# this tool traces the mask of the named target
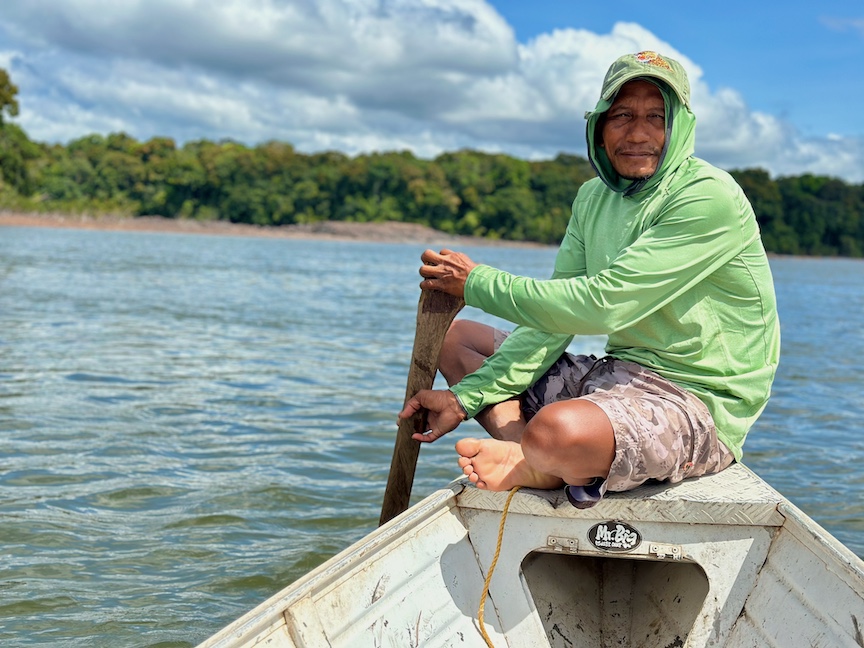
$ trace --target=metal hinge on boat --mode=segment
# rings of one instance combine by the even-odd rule
[[[654,555],[658,558],[662,559],[670,557],[674,560],[681,560],[682,556],[682,547],[679,545],[673,545],[654,543],[650,543],[649,548],[649,553]]]
[[[574,538],[559,537],[553,536],[548,536],[547,541],[547,547],[552,549],[557,552],[562,552],[577,553],[578,549],[578,540]]]

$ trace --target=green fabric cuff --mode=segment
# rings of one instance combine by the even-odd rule
[[[488,296],[489,291],[488,287],[490,279],[498,275],[501,271],[486,265],[478,265],[469,274],[464,287],[464,298],[466,305],[474,307],[482,308],[483,298]]]
[[[462,407],[469,419],[473,418],[487,405],[484,401],[482,392],[476,390],[466,389],[458,384],[451,387],[450,391],[455,395],[457,400]]]

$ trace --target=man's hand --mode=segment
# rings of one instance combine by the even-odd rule
[[[411,438],[421,442],[432,442],[454,429],[468,417],[455,396],[450,390],[422,390],[409,400],[399,415],[400,421],[409,418],[424,408],[428,413],[427,421],[429,429],[426,434],[414,433]]]
[[[420,256],[424,264],[420,269],[420,273],[424,280],[420,284],[420,288],[424,290],[438,290],[460,298],[464,298],[464,287],[471,270],[478,265],[471,260],[467,255],[443,248],[439,254],[431,250],[427,250]]]

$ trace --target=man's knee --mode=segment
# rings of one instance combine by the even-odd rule
[[[445,348],[451,346],[464,345],[469,335],[470,325],[473,323],[469,320],[455,319],[450,325],[446,334],[444,342]]]
[[[522,442],[523,448],[528,450],[534,454],[545,455],[553,455],[561,450],[566,438],[572,443],[578,439],[578,434],[575,429],[578,423],[568,408],[560,407],[558,403],[554,403],[541,408],[533,418],[527,423]]]
[[[522,437],[522,448],[527,460],[537,468],[566,479],[600,476],[605,476],[614,458],[615,446],[614,433],[611,423],[603,410],[591,401],[572,399],[551,404],[544,407],[528,422]]]
[[[494,329],[484,324],[468,320],[458,319],[452,322],[445,337],[439,359],[439,369],[450,385],[454,384],[460,380],[466,375],[476,370],[484,360],[494,352]]]
[[[454,320],[451,324],[445,336],[439,358],[439,370],[451,385],[460,380],[465,375],[461,369],[461,357],[464,353],[466,336],[464,320]]]

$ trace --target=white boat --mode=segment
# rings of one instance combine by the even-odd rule
[[[864,562],[748,469],[735,464],[722,473],[672,485],[654,484],[623,494],[610,494],[592,509],[579,510],[570,505],[562,491],[519,490],[511,500],[498,550],[499,526],[509,493],[482,492],[463,480],[438,491],[328,561],[202,643],[201,648],[255,647],[288,648],[475,646],[589,648],[621,646],[652,648],[697,647],[864,648]],[[485,602],[482,635],[479,617],[481,597]],[[489,571],[488,600],[483,594]]]

